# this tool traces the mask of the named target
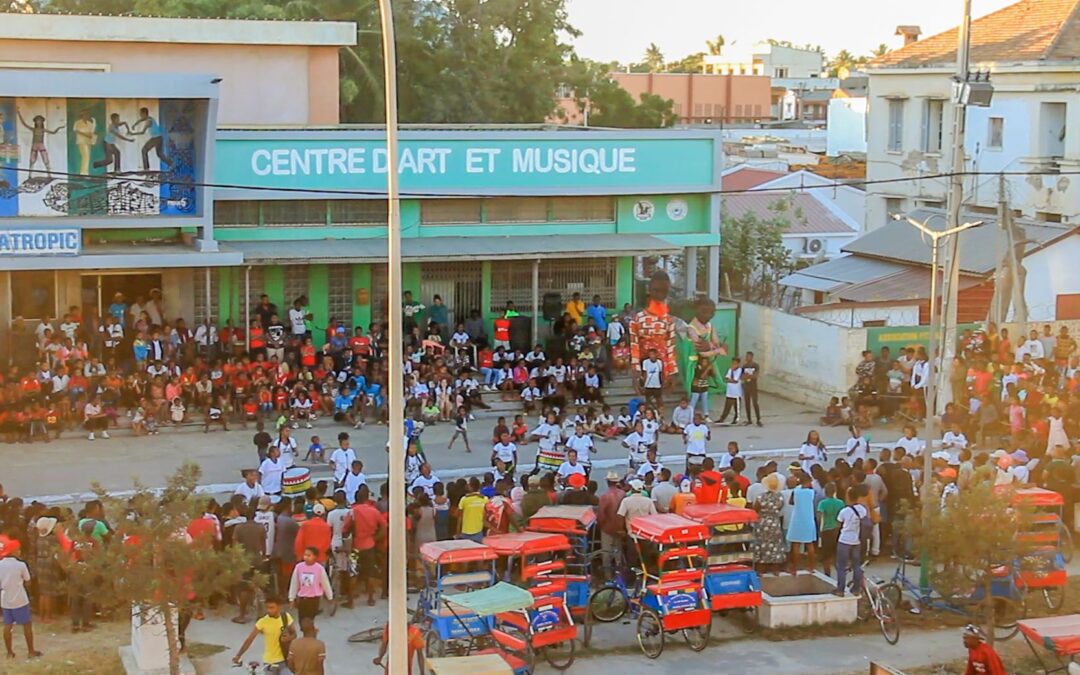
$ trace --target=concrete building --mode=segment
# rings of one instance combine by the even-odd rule
[[[212,75],[220,81],[217,120],[220,124],[333,124],[339,122],[339,48],[356,44],[356,29],[353,23],[122,17],[0,13],[0,70],[20,69],[153,74],[162,73]]]
[[[723,46],[719,55],[706,55],[704,61],[705,72],[714,74],[761,75],[776,79],[799,78],[820,78],[824,65],[824,55],[818,51],[778,45],[767,42],[759,42],[746,49],[738,45]]]
[[[250,103],[233,88],[234,115],[252,106],[248,125],[219,126],[228,84],[262,81],[275,60],[205,62],[206,73],[138,72],[89,72],[55,63],[61,52],[67,64],[88,63],[101,54],[98,42],[69,42],[60,34],[66,51],[43,49],[50,61],[23,60],[11,68],[0,68],[0,354],[10,325],[19,315],[29,322],[62,315],[73,307],[88,319],[105,314],[116,292],[132,301],[162,290],[167,320],[184,319],[190,327],[213,316],[220,324],[247,325],[260,294],[267,293],[282,311],[303,294],[321,327],[332,318],[347,326],[365,326],[386,316],[387,298],[386,259],[385,135],[383,129],[311,125],[309,102],[326,98],[316,90],[297,104],[294,81],[256,84],[266,95]],[[636,256],[686,255],[690,287],[718,297],[721,143],[718,131],[599,131],[472,127],[405,129],[401,146],[404,285],[426,304],[441,294],[456,321],[476,311],[490,320],[511,299],[531,321],[532,335],[545,328],[539,302],[549,294],[596,293],[611,307],[634,301]],[[302,127],[266,129],[277,108],[292,106]],[[41,161],[30,120],[44,119],[49,163]],[[201,23],[208,37],[242,22]],[[151,53],[158,47],[150,30],[140,43]],[[698,256],[707,258],[705,279],[696,279]],[[337,75],[326,83],[337,94]],[[117,32],[129,24],[118,17]]]
[[[674,111],[681,123],[691,125],[725,124],[766,120],[770,118],[771,94],[769,77],[760,75],[721,75],[686,73],[613,73],[613,78],[637,100],[645,93],[657,95],[674,102]]]
[[[993,172],[1019,173],[1006,178],[1009,208],[1029,219],[1045,222],[1074,222],[1080,212],[1080,183],[1063,174],[1080,170],[1080,94],[1076,85],[1080,62],[1080,2],[1076,0],[1024,0],[972,22],[971,69],[991,72],[995,93],[990,108],[968,108],[964,167],[950,167],[949,157],[954,123],[951,96],[957,41],[956,29],[917,42],[915,31],[906,32],[907,45],[874,60],[869,67],[868,174],[867,224],[871,229],[885,225],[891,214],[944,205],[947,186],[945,179],[920,177],[957,170],[987,173],[965,182],[965,202],[973,213],[986,216],[997,212],[998,184]],[[898,182],[874,185],[884,179]]]

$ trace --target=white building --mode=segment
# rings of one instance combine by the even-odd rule
[[[704,61],[705,73],[743,75],[764,75],[774,79],[803,78],[819,78],[824,67],[824,55],[818,51],[775,45],[768,42],[759,42],[746,49],[734,44],[721,48],[721,55],[706,55]]]
[[[968,108],[965,165],[958,170],[987,173],[965,182],[967,207],[975,214],[994,214],[998,206],[998,181],[993,172],[1040,173],[1007,177],[1010,208],[1027,218],[1045,222],[1076,222],[1080,209],[1080,182],[1060,173],[1080,170],[1080,2],[1076,0],[1024,0],[973,22],[971,36],[971,69],[991,72],[995,93],[990,108]],[[949,172],[953,124],[951,78],[955,69],[957,34],[956,29],[912,43],[876,59],[869,67],[868,169],[867,226],[871,229],[884,225],[891,214],[945,205],[947,180],[921,177]],[[914,180],[877,184],[873,182],[907,178]]]

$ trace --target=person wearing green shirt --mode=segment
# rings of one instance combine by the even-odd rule
[[[836,483],[828,482],[824,488],[826,497],[819,502],[816,510],[821,541],[821,547],[823,562],[823,568],[826,575],[830,574],[829,567],[835,559],[838,536],[840,531],[837,516],[845,505],[844,501],[836,497]]]
[[[516,317],[521,315],[515,308],[513,301],[507,301],[506,305],[504,309],[504,316],[507,318],[511,318]]]

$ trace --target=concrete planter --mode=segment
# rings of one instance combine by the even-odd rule
[[[137,605],[132,605],[131,624],[131,644],[120,647],[120,655],[127,675],[169,675],[169,657],[167,636],[163,618],[158,612],[150,610],[145,611]],[[195,669],[189,659],[182,654],[180,660],[180,675],[195,675]],[[173,611],[174,627],[177,621],[177,614]]]
[[[815,571],[794,576],[789,575],[767,576],[761,578],[763,603],[759,611],[760,625],[771,628],[832,623],[851,623],[857,620],[857,597],[849,594],[842,598],[832,595],[836,582],[832,579]]]

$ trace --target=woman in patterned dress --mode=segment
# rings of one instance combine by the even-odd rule
[[[39,620],[43,623],[49,623],[56,608],[60,603],[64,594],[64,580],[58,557],[61,553],[61,546],[56,534],[57,518],[42,516],[36,522],[36,526],[33,567],[38,587],[39,601]]]
[[[780,476],[774,473],[763,478],[762,483],[767,490],[757,498],[752,507],[758,512],[759,518],[754,527],[754,548],[755,562],[762,573],[773,571],[778,572],[787,558],[787,547],[781,521],[784,499],[780,491]]]

